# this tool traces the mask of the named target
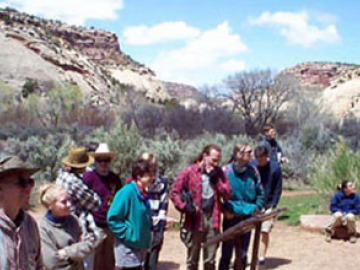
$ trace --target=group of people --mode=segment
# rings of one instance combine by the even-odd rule
[[[72,148],[62,162],[62,166],[54,183],[46,184],[40,187],[40,200],[47,211],[43,218],[37,222],[24,210],[29,203],[31,191],[35,183],[31,176],[39,170],[15,156],[7,157],[0,162],[0,269],[72,269],[156,269],[160,251],[164,240],[164,231],[168,224],[167,215],[169,195],[175,206],[184,216],[183,228],[186,232],[187,244],[187,269],[198,269],[200,251],[203,250],[203,259],[204,269],[216,269],[215,259],[218,246],[216,244],[203,248],[202,243],[220,233],[221,226],[225,230],[250,217],[273,210],[277,206],[282,190],[282,176],[280,163],[286,161],[275,138],[276,134],[274,127],[268,124],[264,129],[265,138],[254,150],[247,144],[236,145],[229,161],[225,166],[219,167],[222,152],[219,146],[211,144],[205,146],[194,162],[179,173],[170,192],[167,180],[158,173],[156,158],[153,153],[144,153],[137,157],[133,164],[131,176],[122,182],[110,169],[111,164],[119,156],[104,143],[89,151],[83,147]],[[239,242],[231,240],[222,243],[219,270],[229,269],[235,242],[240,244],[239,248],[242,264],[246,267],[250,233],[241,235]],[[261,236],[260,264],[264,263],[273,219],[263,223]]]
[[[203,248],[201,244],[219,234],[222,220],[222,230],[224,231],[250,217],[273,210],[278,204],[282,190],[282,174],[280,163],[288,161],[282,156],[282,151],[275,138],[276,132],[273,126],[267,125],[264,129],[265,138],[254,150],[247,144],[235,145],[230,161],[224,167],[219,167],[222,152],[220,147],[216,145],[207,145],[191,165],[180,172],[170,192],[170,197],[177,209],[185,215],[182,234],[188,234],[184,238],[187,248],[187,257],[186,261],[188,270],[194,270],[198,269],[201,248],[203,253],[203,269],[208,270],[216,269],[216,252],[219,245],[215,244]],[[251,232],[238,236],[239,240],[235,239],[222,242],[220,262],[218,266],[219,270],[229,270],[235,243],[240,246],[235,249],[239,251],[243,269],[247,266],[247,252],[250,240]],[[274,223],[274,219],[262,223],[261,234],[261,246],[259,260],[261,265],[265,263],[266,252],[269,245],[269,234]],[[252,159],[254,151],[255,160]]]
[[[9,270],[56,269],[78,270],[87,269],[93,270],[102,269],[137,269],[152,270],[156,269],[159,253],[163,242],[164,230],[167,225],[166,212],[167,214],[169,189],[167,180],[157,173],[157,161],[152,153],[144,153],[137,158],[132,167],[132,173],[124,185],[117,175],[110,170],[111,163],[117,158],[118,154],[110,151],[107,144],[101,142],[96,149],[89,151],[84,147],[76,147],[70,150],[66,157],[62,159],[62,166],[54,183],[45,184],[40,187],[40,201],[46,209],[46,214],[37,223],[25,210],[29,204],[31,191],[36,182],[30,177],[40,169],[14,156],[5,157],[0,163],[0,268]]]

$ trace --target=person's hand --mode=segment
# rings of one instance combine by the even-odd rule
[[[68,258],[67,254],[64,249],[60,249],[58,252],[58,255],[61,260],[66,260]]]
[[[186,204],[184,208],[184,212],[189,215],[192,215],[196,213],[196,207],[192,204]]]
[[[281,159],[281,163],[287,164],[288,162],[289,164],[289,159],[285,157],[282,157]]]
[[[213,169],[209,174],[209,179],[210,183],[214,186],[216,186],[219,180],[218,177],[216,170]]]
[[[234,218],[234,214],[225,210],[224,211],[224,217],[229,220],[233,219]]]
[[[257,206],[255,210],[252,214],[252,216],[257,216],[260,212],[259,208]]]

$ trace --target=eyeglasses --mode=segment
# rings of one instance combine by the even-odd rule
[[[96,159],[95,161],[99,163],[110,163],[111,161],[111,159],[109,158],[105,158],[107,159]]]
[[[33,187],[34,187],[35,183],[34,179],[32,178],[26,179],[20,178],[18,182],[16,184],[22,188],[27,188],[28,186]]]

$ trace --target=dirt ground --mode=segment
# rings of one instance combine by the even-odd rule
[[[264,269],[295,270],[316,270],[320,269],[329,270],[356,270],[360,269],[360,239],[354,244],[341,240],[334,240],[330,243],[325,242],[323,234],[316,232],[310,232],[298,227],[291,227],[281,222],[276,222],[275,226],[271,234],[270,245],[266,262]],[[179,231],[170,231],[165,232],[165,239],[163,248],[160,255],[160,261],[158,270],[186,269],[186,265],[185,261],[186,255],[186,250],[179,238]],[[314,193],[312,191],[283,192],[283,196],[294,196]],[[169,215],[176,218],[179,218],[178,212],[170,205]],[[221,246],[218,250],[218,258],[220,255]],[[252,254],[250,249],[249,254]]]
[[[298,227],[290,227],[281,222],[277,222],[271,234],[270,245],[268,252],[268,256],[264,269],[295,270],[305,269],[306,270],[316,270],[320,269],[329,270],[356,270],[360,269],[360,239],[354,244],[341,240],[334,240],[330,243],[324,242],[324,236],[319,233],[306,231]],[[179,238],[179,231],[170,230],[165,232],[165,241],[160,256],[160,260],[158,270],[163,270],[186,269],[185,259],[186,257],[186,250]],[[39,208],[31,212],[36,218],[40,218],[44,214],[44,209]],[[179,214],[171,205],[169,211],[169,216],[179,219]],[[285,196],[293,196],[297,193],[289,192],[289,194],[282,194]],[[219,258],[221,246],[218,250],[218,256]],[[250,249],[249,254],[252,254]]]

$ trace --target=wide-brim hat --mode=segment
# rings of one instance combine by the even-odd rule
[[[95,151],[96,152],[90,152],[89,155],[96,159],[97,158],[111,158],[112,162],[113,161],[118,157],[118,153],[116,152],[110,151],[108,146],[107,143],[100,143],[98,147]]]
[[[0,180],[5,174],[14,173],[24,173],[29,175],[29,177],[41,169],[37,167],[32,164],[29,163],[24,161],[18,157],[16,156],[7,156],[0,161]]]
[[[94,162],[94,158],[90,156],[84,147],[76,147],[72,149],[71,149],[66,157],[62,159],[62,163],[67,166],[74,168],[85,168],[87,167]]]

